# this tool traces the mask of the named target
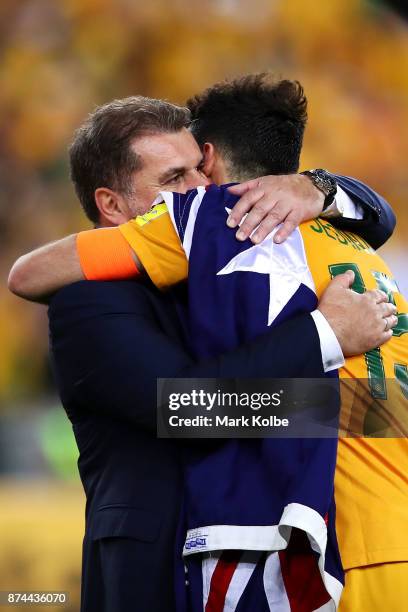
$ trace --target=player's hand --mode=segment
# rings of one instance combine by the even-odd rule
[[[237,239],[244,240],[250,236],[253,243],[259,243],[279,224],[284,223],[274,237],[275,243],[281,243],[304,221],[317,217],[322,212],[324,201],[324,194],[314,186],[312,182],[307,176],[299,174],[292,174],[288,175],[270,175],[249,181],[230,187],[229,191],[235,195],[242,196],[231,211],[227,221],[228,227],[236,227],[240,225],[237,232]],[[240,224],[245,214],[248,214],[241,225]]]
[[[373,290],[360,294],[350,289],[355,277],[353,272],[349,270],[343,274],[336,276],[330,283],[321,297],[318,307],[331,326],[339,342],[345,357],[362,354],[385,343],[392,337],[392,329],[398,322],[396,307],[388,301],[387,295],[380,290]]]

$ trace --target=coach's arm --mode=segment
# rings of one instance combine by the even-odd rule
[[[342,217],[331,219],[331,221],[336,228],[347,230],[358,233],[362,237],[375,249],[381,247],[391,236],[394,230],[396,223],[396,217],[391,207],[384,198],[362,182],[354,178],[338,175],[333,175],[339,185],[347,194],[352,200],[355,205],[359,205],[362,209],[365,216],[360,220]]]
[[[128,420],[141,427],[154,431],[156,427],[156,378],[184,377],[189,378],[237,378],[321,377],[324,373],[320,338],[313,318],[308,314],[301,315],[270,330],[258,339],[227,353],[202,362],[195,363],[183,346],[171,294],[160,294],[154,288],[130,281],[100,282],[83,281],[64,288],[53,298],[49,310],[51,347],[57,383],[66,410],[73,422],[80,417],[83,410],[93,411]],[[369,292],[363,295],[344,289],[339,276],[331,284],[335,291],[326,307],[325,314],[336,310],[330,321],[333,327],[337,316],[346,342],[356,342],[358,337],[364,343],[370,337],[368,344],[356,344],[352,347],[340,342],[344,352],[357,354],[384,342],[393,331],[384,332],[384,320],[381,315],[383,309]],[[353,334],[348,333],[347,326],[355,329]],[[374,320],[373,312],[378,310],[378,319]],[[378,335],[371,336],[376,325]]]
[[[232,227],[238,226],[244,215],[248,213],[239,228],[240,240],[250,236],[258,242],[267,236],[278,224],[283,223],[273,238],[280,243],[302,222],[328,213],[322,213],[324,195],[304,173],[292,175],[270,175],[228,187],[232,196],[240,197],[239,201],[231,201],[231,209]],[[395,226],[395,216],[389,204],[378,194],[365,184],[354,178],[332,174],[331,175],[337,182],[337,192],[334,203],[337,211],[330,211],[330,222],[336,227],[357,233],[375,249],[385,243],[392,234]],[[341,199],[342,204],[337,206]]]
[[[53,298],[49,310],[51,350],[57,383],[64,406],[73,422],[79,418],[81,410],[94,411],[127,420],[138,426],[156,432],[156,381],[158,377],[212,378],[223,377],[318,377],[324,375],[318,334],[311,315],[303,315],[271,330],[261,338],[226,354],[197,364],[182,346],[179,335],[175,333],[177,322],[164,311],[173,309],[171,303],[163,303],[163,296],[155,297],[155,290],[130,281],[102,282],[83,281],[64,288]],[[302,338],[302,351],[292,350],[299,342]]]

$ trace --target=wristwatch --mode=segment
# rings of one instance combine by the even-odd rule
[[[337,192],[337,182],[333,176],[329,174],[326,170],[319,168],[321,169],[314,169],[305,171],[300,173],[309,177],[312,182],[325,196],[322,212],[326,211],[333,203]]]

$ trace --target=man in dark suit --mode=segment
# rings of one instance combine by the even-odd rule
[[[64,288],[52,299],[49,311],[51,345],[57,382],[63,403],[72,424],[80,453],[79,470],[87,498],[83,564],[82,612],[167,612],[175,609],[173,590],[174,546],[181,495],[181,479],[177,443],[156,438],[156,377],[319,377],[324,372],[322,336],[310,315],[303,315],[283,324],[252,343],[203,363],[194,362],[186,348],[186,340],[177,315],[178,301],[182,298],[183,286],[165,295],[146,282],[116,282],[82,282]],[[144,211],[160,188],[181,191],[203,183],[200,156],[186,132],[182,109],[154,101],[136,99],[125,104],[118,102],[98,110],[79,131],[71,151],[73,176],[80,199],[91,220],[103,226],[114,225]],[[394,218],[387,204],[367,187],[350,179],[338,178],[342,188],[365,213],[362,221],[339,218],[339,226],[351,226],[376,247],[387,239],[394,227]],[[344,353],[348,351],[347,340],[363,308],[356,301],[345,322],[344,310],[350,302],[347,280],[341,279],[329,287],[319,306],[335,331]],[[320,195],[305,176],[299,201],[306,200],[300,219],[319,214],[323,203]],[[295,355],[289,349],[302,335],[303,353]],[[360,328],[357,340],[363,344],[372,331]],[[378,337],[370,339],[375,347]]]

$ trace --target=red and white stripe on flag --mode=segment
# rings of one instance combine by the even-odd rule
[[[263,564],[263,583],[265,598],[272,612],[309,612],[332,609],[331,599],[324,586],[316,559],[312,552],[299,545],[295,540],[293,546],[286,550],[269,554],[230,550],[203,556],[203,607],[206,612],[235,612],[255,569],[259,564]]]

